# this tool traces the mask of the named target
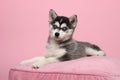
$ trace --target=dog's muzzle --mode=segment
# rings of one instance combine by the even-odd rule
[[[55,34],[56,39],[57,38],[58,38],[60,34],[57,32]]]

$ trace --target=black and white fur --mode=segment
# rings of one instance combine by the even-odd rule
[[[54,63],[56,62],[72,60],[77,59],[82,57],[91,56],[104,56],[105,54],[99,47],[93,44],[86,42],[81,42],[77,41],[72,38],[74,30],[75,30],[77,23],[77,16],[75,15],[72,16],[68,18],[69,17],[62,16],[58,16],[55,11],[51,9],[49,12],[49,34],[48,41],[46,47],[46,52],[45,56],[40,57],[36,57],[32,59],[26,60],[21,62],[21,64],[24,64],[33,63],[32,66],[34,68],[39,68],[39,67],[50,63]]]

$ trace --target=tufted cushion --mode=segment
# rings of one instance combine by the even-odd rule
[[[9,80],[120,80],[120,59],[116,58],[108,57],[85,57],[83,58],[82,58],[74,60],[69,61],[61,62],[50,64],[47,65],[40,68],[36,70],[31,68],[31,65],[24,66],[20,66],[13,68],[10,69],[9,76]]]

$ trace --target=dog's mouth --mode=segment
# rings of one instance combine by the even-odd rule
[[[61,41],[62,39],[58,37],[55,37],[54,40],[57,41]]]
[[[55,38],[53,39],[57,42],[64,42],[65,40],[65,38]]]

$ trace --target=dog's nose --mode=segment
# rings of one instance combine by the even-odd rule
[[[55,37],[59,37],[59,33],[57,31],[55,34]]]

